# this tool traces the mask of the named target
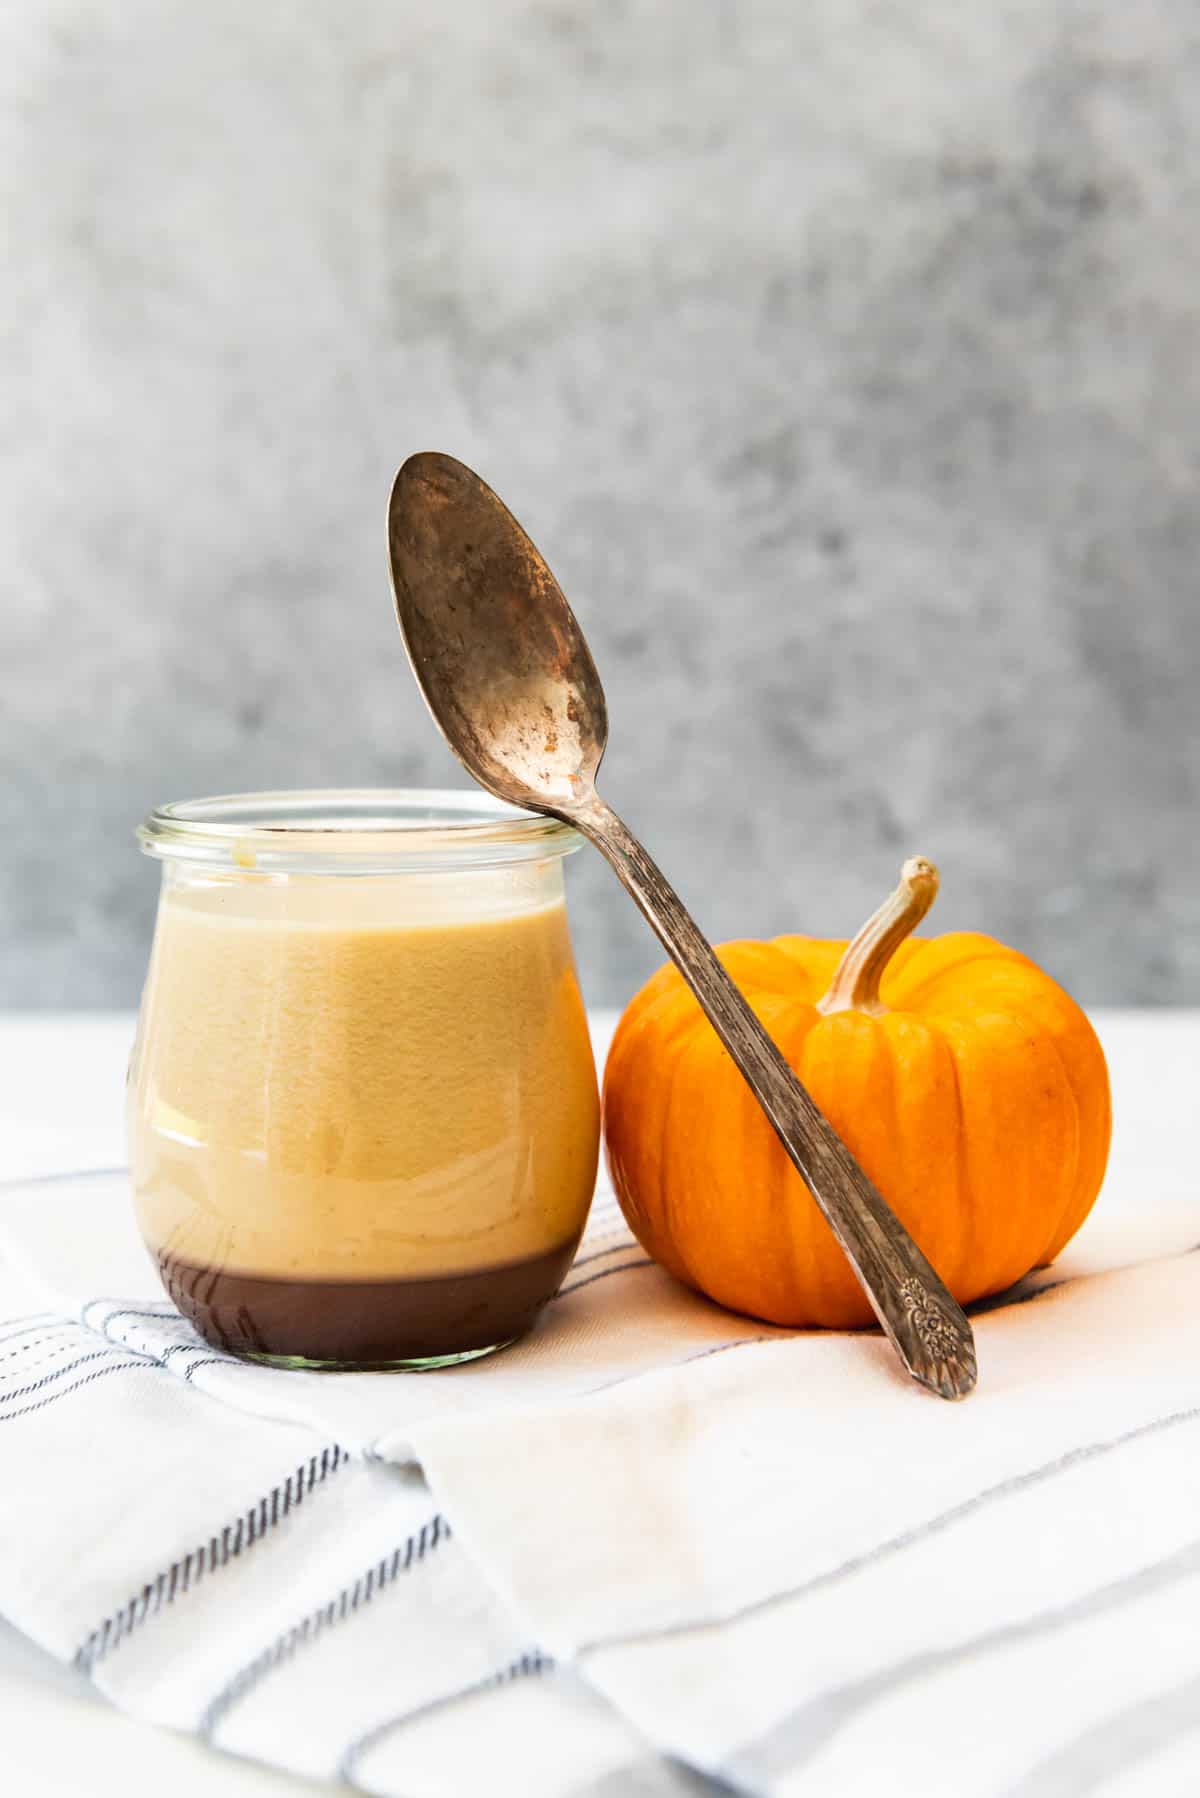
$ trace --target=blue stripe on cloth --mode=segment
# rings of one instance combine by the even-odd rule
[[[43,1409],[52,1404],[110,1374],[128,1370],[162,1372],[161,1368],[153,1361],[145,1358],[120,1362],[96,1369],[71,1385],[45,1395],[31,1404],[8,1411],[0,1410],[0,1424]]]
[[[434,1713],[464,1699],[531,1677],[538,1677],[555,1667],[553,1659],[535,1648],[492,1673],[442,1697],[391,1715],[358,1736],[348,1745],[339,1758],[335,1776],[351,1784],[356,1763],[392,1733],[407,1724]]]
[[[7,1416],[5,1409],[11,1401],[39,1392],[64,1376],[89,1363],[123,1353],[138,1353],[115,1346],[109,1346],[92,1350],[22,1386],[0,1394],[0,1422]]]
[[[56,1356],[71,1352],[73,1345],[60,1339],[73,1332],[78,1336],[83,1334],[79,1324],[68,1322],[57,1326],[38,1325],[23,1333],[26,1338],[18,1348],[5,1350],[0,1356],[0,1363],[12,1360],[18,1361],[19,1365],[0,1373],[0,1380],[19,1379],[36,1367],[46,1365]],[[56,1340],[56,1345],[49,1353],[34,1360],[28,1359],[32,1351]]]
[[[279,1635],[275,1641],[237,1671],[206,1705],[198,1726],[200,1735],[210,1740],[230,1711],[261,1684],[270,1674],[293,1657],[304,1646],[316,1641],[325,1631],[361,1609],[402,1574],[410,1571],[451,1535],[450,1525],[437,1513],[416,1532],[328,1602]]]
[[[26,1189],[67,1183],[71,1181],[106,1177],[127,1176],[129,1172],[128,1166],[75,1169],[46,1174],[7,1178],[0,1182],[0,1194],[18,1192]]]
[[[593,1639],[581,1645],[577,1652],[581,1655],[638,1641],[659,1639],[710,1627],[715,1621],[730,1622],[826,1588],[939,1533],[985,1507],[1047,1481],[1076,1466],[1113,1453],[1150,1435],[1200,1422],[1200,1406],[1153,1419],[1110,1438],[1079,1446],[1048,1462],[1005,1479],[890,1538],[797,1585],[742,1605],[718,1618],[704,1617]]]
[[[339,1444],[333,1442],[298,1466],[232,1522],[165,1568],[87,1634],[74,1655],[74,1665],[88,1673],[140,1626],[203,1579],[229,1564],[267,1536],[288,1514],[348,1463],[349,1455]]]
[[[950,1648],[925,1650],[863,1679],[825,1693],[798,1706],[761,1737],[734,1753],[721,1768],[722,1775],[756,1789],[784,1772],[790,1775],[810,1764],[827,1744],[868,1709],[904,1686],[923,1682],[998,1650],[1027,1643],[1089,1619],[1103,1615],[1183,1579],[1200,1575],[1200,1536],[1167,1557],[1094,1589],[1081,1597],[1016,1622],[1004,1624]]]
[[[5,1325],[25,1325],[29,1327],[11,1330],[0,1336],[0,1344],[25,1336],[33,1330],[49,1326],[62,1327],[73,1327],[73,1321],[61,1313],[47,1312],[27,1313],[4,1319]]]
[[[648,1256],[642,1255],[637,1258],[613,1268],[604,1269],[561,1287],[549,1303],[555,1303],[596,1282],[637,1269],[651,1268],[657,1266]]]

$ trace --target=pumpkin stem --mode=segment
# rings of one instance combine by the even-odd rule
[[[828,990],[815,1009],[826,1015],[853,1009],[877,1016],[885,1010],[879,998],[880,981],[895,951],[925,917],[938,893],[939,877],[936,865],[922,857],[911,857],[903,865],[899,884],[848,945]]]

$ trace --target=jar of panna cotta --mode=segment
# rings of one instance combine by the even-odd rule
[[[469,792],[365,791],[256,794],[163,806],[138,831],[144,851],[162,861],[162,894],[128,1085],[128,1127],[134,1200],[140,1229],[172,1300],[210,1342],[249,1358],[293,1367],[435,1367],[483,1355],[526,1331],[565,1275],[583,1230],[596,1172],[600,1115],[595,1070],[565,912],[562,861],[581,840],[569,827]]]

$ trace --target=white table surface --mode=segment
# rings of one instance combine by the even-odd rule
[[[317,1784],[219,1755],[190,1738],[134,1722],[113,1710],[77,1675],[53,1661],[0,1620],[0,1789],[16,1798],[104,1798],[170,1790],[173,1798],[217,1792],[224,1798],[283,1791],[344,1791],[345,1787]],[[117,1167],[124,1163],[122,1104],[125,1068],[134,1027],[130,1015],[94,1014],[0,1015],[0,1182],[73,1169]],[[1200,1199],[1200,1011],[1099,1011],[1094,1017],[1109,1059],[1114,1097],[1113,1151],[1102,1206],[1153,1198]],[[601,1013],[592,1022],[599,1056],[606,1045],[613,1019]]]

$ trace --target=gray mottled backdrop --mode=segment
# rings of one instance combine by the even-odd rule
[[[630,814],[713,935],[852,930],[915,849],[943,864],[942,927],[979,926],[1018,943],[1090,1001],[1200,1001],[1200,11],[1193,0],[919,0],[893,7],[866,0],[419,0],[8,0],[0,24],[2,605],[0,1004],[129,1004],[147,952],[155,883],[129,832],[154,800],[262,785],[444,782],[456,774],[417,701],[391,617],[382,514],[395,465],[415,447],[445,447],[481,468],[541,541],[584,620],[610,691],[609,797]],[[658,957],[606,870],[585,856],[573,865],[577,945],[591,999],[619,1002]]]

